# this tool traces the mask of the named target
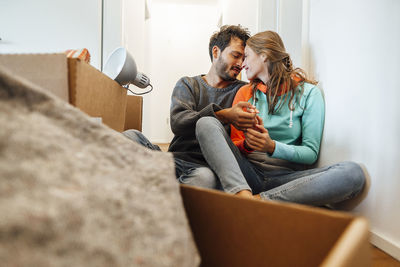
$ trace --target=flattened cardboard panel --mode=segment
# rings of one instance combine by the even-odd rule
[[[125,120],[125,130],[131,129],[135,129],[141,131],[142,131],[142,115],[143,97],[139,96],[131,95],[127,95],[127,104]]]
[[[69,71],[70,91],[70,103],[74,105],[86,113],[93,117],[101,117],[104,124],[117,131],[123,131],[125,126],[126,98],[127,94],[126,90],[117,83],[87,63],[74,58],[68,58]]]
[[[319,266],[354,217],[347,214],[293,204],[240,198],[225,193],[181,185],[181,192],[184,204],[196,243],[202,258],[202,266]]]
[[[367,220],[361,217],[356,217],[346,229],[334,246],[331,250],[329,254],[321,265],[321,267],[367,267],[371,266],[371,245],[369,242],[370,237],[369,226]]]
[[[61,54],[0,54],[0,64],[7,68],[11,72],[47,90],[67,102],[69,98],[68,91],[68,79],[67,75],[68,69],[67,62],[67,58],[65,54],[59,53]]]

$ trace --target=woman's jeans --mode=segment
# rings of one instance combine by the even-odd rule
[[[360,166],[353,162],[343,162],[325,167],[301,171],[283,170],[271,171],[257,168],[243,156],[239,150],[233,143],[219,120],[213,117],[203,117],[197,122],[196,129],[196,135],[201,147],[204,156],[212,170],[216,173],[221,182],[227,180],[234,184],[237,180],[242,187],[244,180],[251,187],[253,194],[260,194],[261,198],[306,204],[318,206],[336,203],[352,198],[360,192],[365,182],[365,176]]]
[[[217,179],[216,174],[208,167],[198,164],[191,162],[185,161],[178,158],[174,158],[175,164],[176,177],[180,183],[187,184],[200,187],[212,189],[222,189],[227,192],[234,193],[244,189],[250,189],[245,180],[241,183],[233,178],[229,183],[226,183],[222,186],[219,179]],[[152,144],[140,131],[134,130],[128,130],[124,132],[123,131],[123,135],[131,140],[152,150],[161,151],[159,146]]]

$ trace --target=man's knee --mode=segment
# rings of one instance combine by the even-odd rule
[[[219,120],[213,117],[210,117],[206,116],[208,117],[203,117],[198,120],[196,124],[196,135],[208,134],[211,131],[219,130],[225,132],[225,129],[222,124]]]
[[[179,182],[185,184],[206,188],[215,189],[218,187],[218,182],[217,178],[214,173],[210,168],[204,167],[200,167],[195,169],[189,174],[185,175],[181,175],[179,178]]]

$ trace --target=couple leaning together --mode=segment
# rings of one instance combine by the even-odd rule
[[[322,94],[315,81],[308,80],[301,69],[293,68],[291,60],[279,35],[271,31],[261,32],[251,37],[246,29],[239,26],[222,26],[220,31],[213,34],[210,40],[209,49],[212,64],[208,74],[191,77],[183,77],[177,83],[172,94],[171,113],[171,126],[174,136],[168,151],[174,154],[177,180],[181,183],[202,187],[222,190],[229,193],[268,200],[277,200],[318,206],[349,202],[360,193],[364,186],[366,177],[360,166],[352,162],[343,162],[326,167],[310,169],[306,167],[314,163],[318,157],[324,124],[324,102]],[[158,146],[152,144],[139,132],[135,130],[124,131],[125,136],[151,149],[160,150]],[[246,71],[247,77],[251,82],[247,84],[236,79],[243,67]]]

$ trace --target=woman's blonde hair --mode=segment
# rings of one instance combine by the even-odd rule
[[[268,113],[272,114],[280,108],[287,100],[290,96],[288,104],[290,110],[294,110],[294,105],[292,105],[293,99],[296,94],[295,89],[298,85],[302,85],[306,82],[314,84],[317,84],[317,82],[306,78],[306,74],[302,69],[298,68],[293,69],[291,57],[286,51],[281,37],[275,31],[265,31],[256,34],[248,39],[246,45],[249,46],[257,55],[265,54],[268,65],[269,79],[266,85],[267,87],[267,99],[269,106]],[[280,95],[286,95],[285,99],[280,102],[279,106],[275,109],[276,106],[279,100]],[[260,80],[257,79],[253,81],[253,91],[260,81]],[[301,95],[303,90],[302,90],[300,94]],[[294,77],[296,81],[293,80]]]

